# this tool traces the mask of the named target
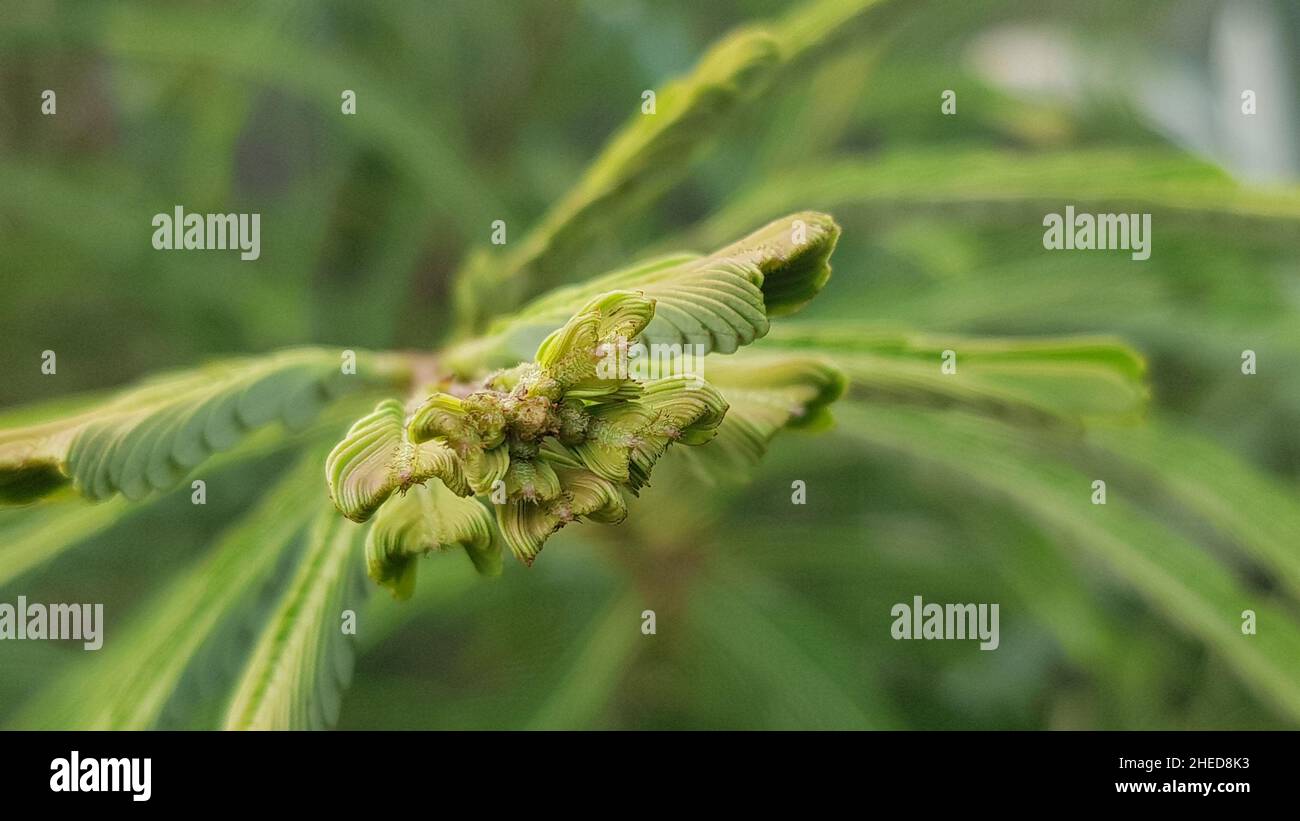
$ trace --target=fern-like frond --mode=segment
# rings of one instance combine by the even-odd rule
[[[376,517],[367,535],[365,548],[366,566],[371,579],[389,589],[397,599],[409,599],[414,589],[419,557],[428,553],[446,551],[456,547],[463,548],[481,574],[498,575],[501,571],[501,549],[495,535],[492,513],[479,500],[458,496],[436,480],[423,485],[415,486],[404,496],[384,506]]]
[[[1074,422],[1089,417],[1139,417],[1149,396],[1145,381],[1146,359],[1120,340],[1108,337],[1000,338],[897,332],[866,327],[859,323],[814,322],[784,325],[774,333],[771,346],[816,352],[831,359],[849,375],[852,395],[880,403],[973,409],[988,415],[1036,424]]]
[[[884,452],[939,465],[969,480],[970,491],[1009,501],[1022,514],[1057,533],[1063,546],[1086,552],[1102,562],[1180,628],[1194,636],[1228,660],[1239,679],[1293,719],[1300,718],[1300,626],[1284,604],[1249,586],[1206,545],[1196,543],[1128,498],[1123,484],[1110,484],[1106,505],[1091,503],[1093,476],[1073,464],[1059,443],[1045,443],[1003,424],[962,413],[923,411],[897,407],[881,408],[851,402],[838,409],[848,435]],[[1241,632],[1241,612],[1254,609],[1260,621],[1276,625],[1274,629],[1244,639]]]
[[[356,374],[344,373],[340,352],[321,349],[297,349],[266,356],[216,362],[193,370],[157,377],[69,417],[0,432],[0,503],[25,503],[48,494],[70,481],[84,497],[99,501],[120,493],[133,501],[170,487],[216,452],[229,449],[254,430],[277,419],[293,430],[306,426],[326,405],[348,392],[376,382],[392,382],[400,372],[395,359],[380,356],[359,365]]]
[[[309,451],[299,463],[285,474],[253,512],[235,524],[222,536],[209,556],[188,569],[159,594],[145,601],[118,635],[95,656],[73,666],[21,712],[17,723],[23,727],[97,729],[147,729],[159,726],[188,674],[204,680],[209,692],[224,685],[210,680],[220,670],[196,670],[196,659],[220,645],[230,645],[237,656],[242,650],[243,632],[263,614],[258,602],[265,588],[276,586],[275,570],[290,559],[323,501],[319,483],[321,452]]]
[[[639,292],[655,304],[654,316],[639,337],[647,346],[696,346],[685,350],[687,354],[730,353],[767,335],[770,316],[797,311],[820,291],[830,277],[830,259],[841,230],[830,216],[815,212],[796,212],[775,220],[704,258],[680,254],[632,265],[580,284],[557,289],[523,307],[517,314],[495,321],[487,337],[454,348],[448,355],[449,364],[465,371],[483,367],[506,367],[529,357],[541,341],[601,293],[622,290]]]
[[[1261,187],[1240,182],[1212,164],[1169,151],[1082,150],[1036,153],[954,148],[893,149],[878,156],[823,160],[804,168],[784,169],[780,178],[770,178],[735,196],[727,205],[691,232],[690,242],[717,243],[767,214],[784,212],[803,203],[838,212],[870,207],[893,214],[910,209],[930,212],[939,207],[960,209],[969,218],[1001,219],[1020,213],[1037,230],[1045,210],[1058,210],[1068,204],[1104,211],[1139,212],[1169,213],[1171,220],[1195,221],[1230,238],[1242,222],[1291,226],[1300,220],[1300,191],[1293,186]]]
[[[322,729],[333,725],[339,713],[343,691],[351,680],[356,611],[366,592],[358,554],[363,530],[354,523],[338,517],[331,508],[319,506],[307,540],[306,553],[272,615],[262,625],[253,650],[235,689],[225,722],[225,729]],[[350,612],[353,622],[350,632],[345,622]]]

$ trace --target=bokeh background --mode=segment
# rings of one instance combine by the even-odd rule
[[[712,42],[742,25],[767,25],[795,39],[803,21],[838,21],[765,90],[737,108],[663,173],[662,188],[563,259],[570,279],[601,272],[652,252],[712,249],[788,211],[827,210],[844,226],[829,286],[799,317],[846,334],[1115,335],[1147,358],[1151,407],[1117,423],[1058,431],[953,409],[872,403],[870,372],[831,432],[784,434],[744,483],[659,482],[622,527],[568,527],[530,570],[515,565],[488,582],[457,556],[428,558],[412,602],[371,595],[360,622],[356,668],[337,723],[344,728],[583,727],[610,728],[1262,728],[1300,723],[1300,499],[1300,4],[1286,0],[1006,0],[906,3],[578,0],[445,2],[10,3],[0,26],[0,407],[108,390],[162,369],[307,343],[353,348],[434,348],[456,327],[452,280],[501,218],[517,238],[571,187],[613,133],[639,113],[642,91],[689,72]],[[47,563],[25,558],[56,533],[0,516],[1,600],[104,601],[109,644],[252,505],[293,454],[272,448],[211,480],[207,506],[190,506],[187,489],[94,529]],[[54,683],[95,687],[92,662],[79,648],[52,642],[0,643],[0,722],[16,726]],[[1153,213],[1153,256],[1143,263],[1116,252],[1044,252],[1041,218],[1064,207]],[[970,642],[893,642],[888,609],[916,595],[935,602],[1000,602],[1001,649],[982,653]],[[260,212],[262,258],[242,263],[234,252],[155,252],[149,219],[179,203],[194,212]],[[1103,465],[1125,520],[1094,529],[1088,486]],[[177,724],[203,723],[219,696],[200,687]],[[1256,637],[1234,630],[1246,608],[1262,613]],[[56,379],[38,371],[44,349],[59,353]],[[57,115],[41,116],[40,91],[57,90]],[[793,479],[808,483],[808,505],[788,503]],[[656,610],[658,635],[640,635],[640,612]],[[341,90],[357,91],[357,115],[340,114]],[[1242,350],[1257,351],[1259,374],[1241,374]],[[1257,92],[1257,114],[1241,114],[1241,90]],[[939,111],[946,89],[957,92],[957,114]]]

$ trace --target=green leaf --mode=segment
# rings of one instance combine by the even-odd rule
[[[540,502],[555,499],[561,492],[559,480],[553,468],[544,459],[512,458],[504,479],[505,488],[508,498],[521,498],[529,501]]]
[[[692,158],[729,120],[739,105],[763,89],[779,62],[778,45],[770,34],[748,29],[726,37],[707,52],[690,74],[658,90],[654,115],[637,112],[594,161],[580,180],[503,259],[480,253],[459,272],[456,282],[456,305],[463,332],[480,329],[489,307],[510,309],[521,300],[561,281],[569,262],[584,242],[675,184],[684,176]]]
[[[504,443],[492,449],[471,452],[465,468],[467,479],[472,490],[476,493],[490,493],[497,481],[504,481],[511,462],[508,445]]]
[[[849,663],[848,656],[823,653],[819,647],[854,647],[853,638],[841,634],[823,615],[810,610],[795,597],[738,567],[724,566],[711,572],[692,587],[692,631],[744,678],[746,688],[756,690],[776,712],[746,717],[756,726],[776,721],[789,728],[854,729],[883,728],[897,725],[881,692],[869,700],[854,696],[866,687],[869,692],[877,689],[863,677],[860,666]]]
[[[634,591],[622,590],[611,596],[609,603],[594,615],[582,639],[575,644],[581,649],[575,653],[564,674],[547,693],[544,701],[527,723],[529,729],[576,729],[590,727],[599,716],[602,707],[612,699],[621,676],[635,657],[640,634],[634,628],[634,617],[639,611],[640,595]]]
[[[823,352],[849,375],[853,395],[876,402],[912,404],[935,407],[963,407],[991,415],[1042,424],[1099,416],[1132,417],[1143,412],[1149,395],[1145,382],[1145,359],[1121,341],[1106,337],[1026,338],[991,338],[917,334],[865,328],[859,323],[823,323],[785,324],[773,335],[773,345]],[[940,368],[946,351],[955,354],[956,372],[944,373]]]
[[[518,314],[493,324],[489,337],[459,346],[447,355],[452,366],[466,373],[480,367],[507,367],[529,357],[542,339],[608,291],[637,291],[655,304],[654,316],[639,337],[646,345],[677,346],[696,345],[690,353],[730,353],[766,335],[769,328],[768,316],[795,312],[820,291],[830,276],[829,259],[841,231],[829,215],[801,211],[776,220],[707,257],[671,256],[640,263],[596,278],[585,283],[556,290],[524,307]]]
[[[611,524],[619,522],[627,516],[627,505],[618,484],[585,469],[558,466],[554,469],[564,491],[559,498],[546,502],[535,502],[522,499],[494,505],[498,527],[506,544],[515,556],[527,566],[531,566],[548,538],[567,524],[587,520]]]
[[[631,451],[643,432],[655,422],[655,413],[640,403],[623,402],[595,406],[590,410],[591,420],[588,427],[587,439],[571,449],[583,465],[597,475],[611,482],[622,484],[629,482]]]
[[[126,69],[153,71],[164,77],[183,78],[188,71],[201,71],[213,78],[227,78],[256,87],[274,78],[274,84],[323,114],[337,114],[341,88],[365,89],[366,128],[340,128],[341,137],[362,151],[389,158],[400,170],[401,175],[417,184],[426,201],[470,234],[500,209],[492,207],[491,190],[476,172],[455,132],[433,117],[412,117],[412,112],[428,111],[425,94],[408,94],[402,83],[394,83],[374,62],[343,55],[314,39],[295,36],[284,9],[268,9],[235,19],[208,9],[144,9],[123,5],[80,21],[29,18],[0,33],[7,53],[30,49],[39,54],[53,46],[109,55]]]
[[[628,486],[634,494],[649,483],[652,468],[674,442],[694,446],[709,443],[715,438],[729,410],[728,404],[713,386],[694,376],[677,376],[651,380],[645,383],[640,403],[654,414],[652,421],[638,432],[631,446],[627,462],[629,477]]]
[[[545,489],[534,488],[532,494],[520,493],[520,481],[513,486],[507,473],[508,502],[496,505],[497,522],[504,540],[516,557],[530,566],[550,535],[570,523],[584,519],[615,524],[627,516],[627,505],[621,489],[624,485],[635,496],[648,482],[652,468],[673,442],[699,446],[710,441],[725,418],[728,406],[715,389],[693,376],[677,376],[643,382],[642,401],[612,401],[588,406],[589,418],[584,440],[571,447],[550,438],[540,446],[538,459],[525,462],[530,468],[543,468],[548,477]],[[511,460],[512,472],[520,460]]]
[[[38,504],[21,507],[0,509],[0,585],[5,584],[120,523],[138,512],[167,497],[165,492],[135,503],[120,496],[94,505],[87,504],[68,487]],[[209,481],[231,467],[289,448],[306,445],[315,447],[325,436],[332,437],[346,420],[356,413],[349,401],[343,401],[329,409],[309,429],[290,435],[274,428],[264,428],[246,438],[239,446],[214,456],[202,466],[203,476]],[[183,484],[171,493],[190,493],[190,486]]]
[[[948,468],[970,478],[972,490],[1012,502],[1022,514],[1059,534],[1059,543],[1087,552],[1103,562],[1174,623],[1218,652],[1243,682],[1288,715],[1300,721],[1300,628],[1286,606],[1263,591],[1249,589],[1210,550],[1194,543],[1125,500],[1121,488],[1111,486],[1106,505],[1091,504],[1091,476],[1052,454],[1044,444],[1015,429],[965,414],[916,411],[903,408],[877,408],[855,403],[838,410],[846,431],[861,442]],[[1247,608],[1256,611],[1259,623],[1274,626],[1253,636],[1242,636],[1240,613]]]
[[[651,286],[646,292],[656,303],[655,319],[645,331],[642,341],[648,345],[689,345],[701,353],[731,353],[765,335],[768,325],[761,287],[763,280],[761,270],[751,263],[729,259],[693,266],[690,275],[664,286]]]
[[[457,274],[455,296],[462,337],[482,329],[486,317],[513,309],[523,300],[574,276],[584,246],[592,237],[616,227],[684,179],[698,153],[755,101],[795,73],[836,52],[835,46],[855,36],[870,21],[881,0],[824,0],[797,6],[767,29],[748,27],[724,37],[705,54],[690,74],[658,90],[654,115],[634,113],[625,127],[611,139],[577,184],[553,206],[530,233],[501,258],[484,252],[473,255]]]
[[[799,353],[775,353],[746,352],[736,357],[723,359],[715,357],[705,360],[709,381],[720,393],[729,407],[708,448],[683,450],[682,457],[696,471],[713,480],[735,480],[745,477],[761,459],[770,441],[784,428],[822,429],[831,423],[829,406],[843,394],[846,382],[843,373],[825,358]]]
[[[69,479],[85,497],[99,501],[119,493],[134,501],[171,486],[214,453],[233,447],[251,431],[277,419],[292,429],[305,427],[321,409],[341,395],[376,379],[393,379],[395,361],[379,357],[372,366],[359,366],[357,375],[342,374],[340,353],[321,349],[299,349],[263,357],[218,362],[190,371],[154,378],[102,404],[62,420],[0,432],[0,503],[24,502],[48,493]]]
[[[464,399],[439,392],[428,396],[414,412],[405,426],[412,442],[421,443],[436,440],[443,442],[464,459],[477,450],[494,448],[504,440],[505,418],[499,406],[488,407],[469,397]]]
[[[902,207],[931,210],[938,206],[962,206],[963,214],[999,218],[1014,208],[1031,218],[1037,231],[1045,208],[1060,210],[1067,204],[1101,210],[1147,211],[1168,209],[1175,216],[1201,215],[1267,222],[1300,220],[1300,190],[1295,187],[1260,187],[1243,184],[1209,163],[1165,150],[1103,149],[1036,153],[945,147],[895,150],[868,158],[852,157],[784,170],[779,179],[768,179],[732,198],[728,205],[701,225],[692,235],[695,242],[717,242],[764,216],[809,202],[824,210],[841,210],[854,205],[874,206],[895,213]]]
[[[175,579],[165,591],[145,603],[97,655],[73,666],[19,715],[17,725],[27,727],[94,729],[149,729],[157,726],[199,654],[221,644],[239,644],[241,628],[261,614],[256,607],[259,592],[276,581],[274,572],[291,552],[323,501],[319,486],[320,452],[311,452],[269,491],[258,508],[223,534],[210,555]]]
[[[786,315],[797,311],[819,293],[830,277],[829,259],[839,239],[841,228],[828,214],[803,210],[777,219],[712,255],[714,259],[732,260],[742,265],[749,264],[756,266],[764,276],[760,283],[766,312],[769,317]]]
[[[351,634],[343,631],[345,610],[355,613],[365,590],[359,562],[362,528],[337,516],[332,510],[322,509],[315,518],[305,556],[276,610],[264,626],[237,686],[226,717],[225,728],[273,730],[322,729],[336,723],[343,692],[350,681],[354,659]]]
[[[443,440],[436,440],[417,443],[411,440],[406,430],[406,413],[401,403],[392,398],[380,402],[371,413],[359,419],[326,458],[325,472],[331,498],[340,512],[356,522],[366,521],[396,491],[405,492],[411,487],[436,478],[460,495],[468,495],[470,490],[454,452]]]
[[[839,41],[848,40],[856,34],[856,29],[877,21],[875,13],[880,6],[900,6],[879,0],[818,0],[796,6],[774,25],[782,43],[783,56],[788,63],[798,65],[835,47]]]
[[[82,500],[62,501],[20,510],[5,511],[0,521],[0,586],[7,583],[122,520],[132,511],[131,503],[119,498],[100,505],[87,505]]]
[[[1089,439],[1121,457],[1141,481],[1164,489],[1185,506],[1211,522],[1221,533],[1242,546],[1257,561],[1264,563],[1270,575],[1277,576],[1291,596],[1300,600],[1300,505],[1294,487],[1278,481],[1203,437],[1166,421],[1135,428],[1105,427],[1091,429]]]
[[[466,551],[481,574],[498,575],[501,571],[500,544],[495,540],[491,514],[485,506],[473,498],[464,498],[450,491],[438,481],[412,487],[409,492],[381,508],[367,536],[365,548],[367,571],[372,580],[390,589],[396,599],[409,599],[414,590],[418,557],[431,552],[443,552],[459,546]]]
[[[557,381],[564,394],[592,398],[619,392],[625,385],[627,378],[617,373],[602,375],[600,365],[609,361],[610,346],[624,346],[641,334],[657,312],[656,302],[640,293],[629,291],[612,291],[595,298],[580,308],[569,321],[546,337],[537,348],[535,360],[543,373]]]

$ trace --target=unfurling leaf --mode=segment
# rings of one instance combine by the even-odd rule
[[[358,522],[366,521],[395,491],[403,491],[436,477],[458,494],[468,495],[470,490],[459,461],[451,449],[440,440],[417,443],[411,441],[406,432],[404,409],[398,401],[390,399],[380,402],[372,412],[356,422],[326,459],[326,476],[333,502],[346,517]]]
[[[672,443],[679,442],[689,445],[705,444],[714,438],[728,411],[728,404],[714,387],[693,377],[679,376],[655,380],[646,384],[642,403],[656,414],[649,427],[640,432],[631,450],[629,462],[629,486],[634,494],[648,483],[652,467]]]
[[[650,409],[638,403],[628,402],[594,406],[592,410],[587,440],[577,446],[574,451],[585,467],[597,475],[611,482],[624,483],[630,481],[629,464],[632,448],[638,443],[640,435],[655,422],[655,414]]]
[[[567,323],[549,335],[538,348],[535,359],[540,369],[557,382],[560,389],[568,395],[593,398],[619,393],[630,379],[618,373],[618,346],[624,347],[641,333],[656,314],[656,303],[638,292],[614,291],[591,300]],[[600,366],[615,364],[612,374]]]
[[[761,286],[766,316],[771,317],[786,315],[797,311],[820,292],[830,278],[829,260],[842,230],[829,215],[816,212],[799,212],[773,221],[735,243],[716,252],[710,257],[733,260],[739,265],[754,265],[762,273]]]
[[[827,419],[822,408],[841,393],[844,379],[830,366],[805,360],[756,381],[756,389],[746,393],[744,372],[731,371],[746,410],[733,424],[727,425],[728,399],[703,379],[696,362],[708,352],[731,353],[769,333],[769,314],[796,311],[825,285],[840,229],[829,215],[802,211],[774,221],[708,257],[676,256],[638,265],[541,298],[493,327],[492,334],[444,353],[440,361],[451,375],[413,411],[403,430],[396,405],[382,418],[382,435],[363,419],[335,452],[357,461],[353,492],[339,507],[360,522],[397,490],[436,470],[454,493],[489,495],[505,543],[518,558],[530,565],[549,536],[574,520],[618,521],[628,513],[622,491],[636,495],[649,484],[652,469],[673,443],[700,445],[722,438],[724,457],[755,460],[775,432],[786,425],[811,425]],[[372,563],[372,576],[401,593],[408,593],[414,577],[405,551],[397,550]],[[425,469],[417,449],[408,458],[414,480],[393,476],[396,448],[428,445],[447,458]],[[641,371],[644,364],[670,376],[646,379]],[[330,476],[339,472],[332,455]]]
[[[497,521],[504,539],[514,555],[530,567],[549,536],[570,523],[581,521],[585,518],[602,523],[615,524],[623,520],[627,514],[626,503],[617,484],[583,469],[557,468],[556,472],[564,489],[559,497],[549,502],[537,503],[523,499],[496,506]]]
[[[558,496],[561,491],[559,480],[553,468],[543,459],[520,458],[511,460],[510,465],[504,480],[508,495],[530,501],[548,501]]]
[[[480,502],[456,495],[437,481],[414,487],[406,495],[384,506],[375,518],[366,541],[366,565],[369,576],[376,582],[390,589],[396,598],[408,599],[414,590],[418,556],[434,551],[445,551],[457,546],[463,547],[481,573],[494,576],[500,572],[500,546],[493,539],[492,516]]]
[[[410,438],[419,444],[440,436],[462,457],[474,450],[494,448],[503,441],[505,418],[501,407],[487,393],[478,393],[462,399],[443,393],[434,393],[414,413],[409,424]]]
[[[530,565],[550,534],[583,517],[602,522],[620,521],[627,513],[622,488],[635,495],[649,482],[652,467],[674,442],[697,446],[713,439],[727,412],[727,401],[700,377],[676,367],[674,376],[639,382],[627,370],[626,346],[655,319],[655,303],[638,292],[616,291],[595,296],[539,345],[535,359],[486,376],[480,389],[459,396],[437,391],[424,400],[407,421],[398,402],[389,399],[356,424],[330,455],[326,470],[338,509],[359,522],[381,510],[367,553],[371,577],[403,597],[410,595],[414,581],[413,555],[437,548],[449,539],[438,514],[420,505],[448,495],[489,494],[505,541],[517,557]],[[396,489],[403,491],[434,475],[443,480],[448,492],[436,485],[380,508]]]
[[[465,474],[474,493],[490,493],[497,482],[503,482],[510,465],[509,447],[503,444],[489,450],[474,452],[466,459]]]
[[[830,275],[829,260],[841,231],[830,216],[816,212],[797,212],[778,219],[706,257],[680,254],[647,261],[597,277],[589,282],[556,290],[524,306],[517,314],[499,320],[490,328],[490,336],[450,351],[447,359],[458,369],[507,366],[531,354],[537,343],[609,291],[634,291],[655,304],[654,315],[639,336],[646,346],[696,346],[691,353],[732,353],[769,333],[769,317],[795,312],[822,290]]]

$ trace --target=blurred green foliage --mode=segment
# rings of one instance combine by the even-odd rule
[[[747,481],[705,482],[693,456],[670,454],[626,524],[566,529],[533,568],[481,581],[461,555],[428,558],[412,602],[371,594],[359,618],[359,662],[337,719],[341,727],[1257,728],[1300,724],[1300,189],[1292,178],[1247,186],[1209,157],[1184,150],[1129,91],[1168,58],[1211,85],[1209,42],[1223,5],[1211,1],[999,0],[979,4],[751,0],[450,3],[41,4],[14,8],[0,25],[1,405],[56,402],[211,358],[305,344],[363,349],[432,349],[555,284],[580,281],[654,252],[711,250],[782,213],[818,208],[844,227],[827,289],[799,316],[774,320],[767,350],[829,355],[851,378],[833,430],[782,435]],[[207,470],[209,505],[191,506],[185,487],[143,506],[58,499],[0,516],[0,600],[104,601],[108,617],[105,659],[45,641],[0,644],[0,721],[10,725],[216,726],[222,719],[220,680],[239,674],[309,547],[294,526],[311,519],[298,449],[313,433],[256,437]],[[712,44],[740,27],[776,56],[664,145],[597,166],[619,184],[583,199],[586,169],[620,127],[641,128],[641,93],[688,73]],[[1132,68],[1125,81],[1074,94],[1022,95],[991,80],[973,57],[985,33],[1006,24],[1057,32],[1100,61]],[[1040,219],[1066,205],[1153,214],[1154,254],[1143,264],[1117,253],[1045,253]],[[149,219],[179,203],[191,211],[262,213],[262,257],[153,251]],[[995,653],[966,642],[893,642],[888,609],[914,595],[941,602],[1000,602],[1003,638]],[[210,626],[187,618],[194,599],[239,616]],[[959,351],[959,381],[940,383],[936,351]],[[344,406],[317,423],[335,439],[358,409]],[[1300,17],[1283,2],[1273,7],[1293,50]],[[53,415],[53,406],[0,415],[4,428]],[[509,225],[508,253],[487,251],[493,219]],[[1088,504],[1092,479],[1108,479],[1108,505]],[[58,115],[39,114],[42,89],[58,90]],[[39,373],[44,349],[59,352],[58,378]],[[341,90],[357,90],[357,116],[339,114]],[[641,610],[656,610],[658,635],[640,635]],[[940,114],[942,90],[958,91],[958,115]],[[1244,609],[1259,613],[1259,635],[1240,634]],[[789,505],[793,480],[807,482],[808,505]],[[1259,374],[1240,373],[1242,350],[1258,352]],[[1024,336],[1068,336],[1044,349]],[[87,699],[95,680],[115,686]]]

